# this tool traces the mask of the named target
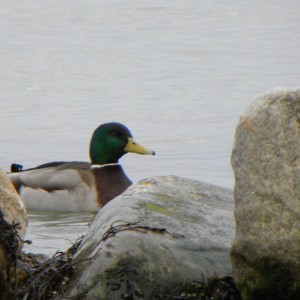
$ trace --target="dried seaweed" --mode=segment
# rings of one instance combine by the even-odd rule
[[[75,265],[73,262],[73,258],[75,253],[80,245],[82,241],[83,237],[81,237],[65,252],[58,251],[48,260],[44,262],[38,266],[27,280],[19,287],[18,294],[18,299],[26,299],[35,300],[39,299],[41,300],[50,299],[57,294],[64,294],[64,292],[66,285],[74,273],[75,271]]]
[[[17,286],[16,265],[17,252],[19,247],[19,236],[17,231],[19,227],[19,224],[9,224],[0,210],[0,245],[2,250],[0,255],[5,255],[1,259],[0,282],[0,299],[15,299],[15,294]]]
[[[0,210],[0,233],[1,231],[0,238],[0,244],[3,246],[7,253],[11,255],[12,261],[13,262],[17,261],[16,260],[17,251],[19,246],[19,239],[18,241],[19,234],[18,236],[19,223],[15,224],[12,224],[8,223],[4,216],[2,212]]]
[[[116,233],[123,231],[129,231],[127,230],[134,231],[145,233],[149,232],[160,234],[166,234],[173,238],[182,238],[185,236],[177,234],[168,232],[166,228],[162,228],[154,227],[139,225],[139,221],[130,222],[116,221],[112,223],[110,227],[102,237],[102,241],[104,241],[111,237],[116,235]],[[114,225],[119,222],[119,223],[122,223],[118,225]]]

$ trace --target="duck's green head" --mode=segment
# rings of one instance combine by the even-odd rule
[[[111,123],[106,123],[99,126],[94,132],[91,139],[90,144],[90,153],[91,163],[100,165],[113,163],[117,163],[120,158],[125,154],[129,152],[141,154],[146,154],[155,155],[155,152],[144,147],[135,142],[128,128],[119,123],[113,122]]]

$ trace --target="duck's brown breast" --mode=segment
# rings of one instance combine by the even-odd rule
[[[112,165],[98,166],[92,166],[92,172],[95,178],[96,189],[97,191],[99,204],[101,208],[111,200],[123,193],[132,183],[132,182],[126,175],[123,170],[122,166],[118,164],[110,164]]]

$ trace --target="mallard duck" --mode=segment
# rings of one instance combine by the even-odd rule
[[[17,171],[9,174],[11,181],[23,199],[27,209],[36,210],[71,211],[97,211],[111,200],[125,191],[133,183],[125,174],[122,167],[119,163],[119,159],[125,154],[130,152],[134,153],[155,155],[155,151],[149,150],[135,142],[129,129],[120,123],[113,122],[100,125],[94,132],[91,139],[89,151],[91,163],[74,161],[72,162],[52,162],[41,165],[31,169],[23,170],[17,167]]]

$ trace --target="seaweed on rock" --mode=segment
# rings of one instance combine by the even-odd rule
[[[75,253],[82,242],[83,236],[75,241],[71,248],[69,248],[66,252],[58,251],[51,258],[36,266],[36,268],[32,274],[25,280],[19,288],[18,293],[18,299],[42,300],[51,299],[58,294],[64,294],[64,290],[68,282],[74,273],[75,271],[75,266],[73,262],[73,257]]]
[[[0,299],[15,299],[17,286],[16,265],[17,253],[18,251],[20,238],[18,232],[19,224],[12,224],[8,223],[3,214],[0,210],[0,270]]]
[[[0,210],[0,227],[1,231],[0,238],[0,243],[11,256],[13,261],[16,261],[16,257],[19,244],[18,239],[18,234],[17,229],[18,231],[19,224],[15,224],[11,225],[12,224],[8,223],[4,216],[2,212]]]

